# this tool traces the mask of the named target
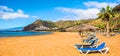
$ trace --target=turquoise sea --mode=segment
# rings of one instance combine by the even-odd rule
[[[31,32],[21,31],[17,32],[13,31],[0,31],[0,37],[6,37],[19,36],[28,36],[37,35],[50,34],[52,33],[50,32]]]

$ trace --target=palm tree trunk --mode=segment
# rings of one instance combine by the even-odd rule
[[[107,22],[107,36],[109,36],[109,28],[110,30],[109,26],[109,22]]]

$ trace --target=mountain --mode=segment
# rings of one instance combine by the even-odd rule
[[[55,22],[49,21],[37,20],[34,22],[28,25],[23,28],[23,31],[48,31],[52,30],[63,31],[67,28],[71,27],[76,25],[76,22],[78,22],[82,24],[85,24],[90,22],[94,20],[90,19],[88,20],[75,20],[77,21],[73,20],[69,20],[63,21],[62,20]]]
[[[14,28],[4,29],[0,30],[1,31],[20,31],[24,28],[22,27],[16,27]]]
[[[55,22],[49,21],[37,20],[34,22],[28,25],[23,28],[23,31],[43,31],[41,30],[45,31],[43,30],[49,30],[60,29],[61,31],[61,28],[64,32],[64,29],[74,26],[79,23],[80,24],[87,24],[93,26],[99,27],[100,29],[105,30],[106,28],[106,22],[103,22],[100,18],[96,18],[96,19],[80,20],[68,20],[64,21],[62,20]],[[120,31],[120,4],[116,6],[113,8],[113,10],[115,13],[116,11],[115,16],[110,22],[110,29],[119,29]]]
[[[24,27],[23,30],[24,31],[45,31],[48,30],[46,31],[51,30],[57,29],[57,27],[53,22],[49,21],[37,20],[31,24]]]
[[[120,4],[116,6],[113,8],[114,13],[115,12],[119,12],[120,14]]]
[[[65,21],[60,20],[60,21],[54,23],[60,28],[67,28],[73,26],[74,26],[76,21],[69,20]]]
[[[22,30],[24,28],[22,27],[17,27],[8,29],[6,30]]]

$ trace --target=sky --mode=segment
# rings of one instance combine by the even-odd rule
[[[30,24],[36,20],[39,19],[44,20],[48,20],[56,22],[56,21],[63,20],[74,20],[89,19],[93,19],[97,18],[97,14],[99,13],[101,8],[104,7],[106,7],[108,5],[112,7],[114,7],[119,4],[120,0],[0,0],[0,29],[4,29],[17,27],[21,27],[26,26]]]

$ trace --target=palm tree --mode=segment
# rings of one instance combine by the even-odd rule
[[[109,36],[109,32],[110,26],[109,28],[109,23],[114,16],[115,13],[113,12],[111,7],[109,6],[105,7],[107,8],[102,8],[100,11],[100,13],[98,13],[99,18],[101,18],[103,22],[104,21],[105,21],[107,25],[106,26],[107,32],[107,36]]]

